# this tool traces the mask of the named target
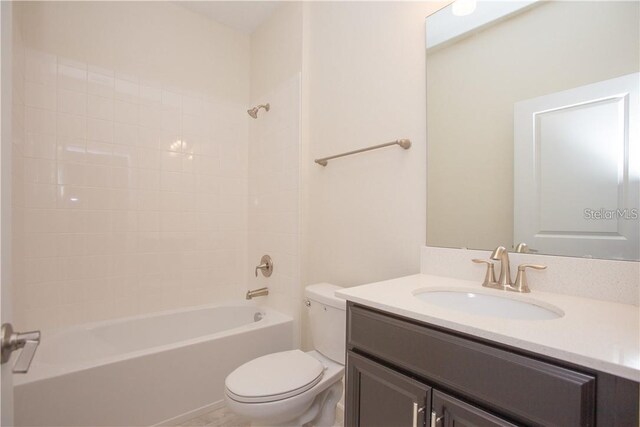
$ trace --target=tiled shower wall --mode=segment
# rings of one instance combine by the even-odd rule
[[[248,289],[268,286],[270,293],[265,302],[270,306],[293,317],[295,324],[294,344],[300,344],[300,317],[302,305],[302,295],[300,283],[300,208],[299,152],[300,148],[300,74],[296,73],[269,93],[254,99],[254,103],[270,103],[270,112],[260,110],[257,119],[250,122],[249,155],[248,260],[249,266],[247,283]],[[254,268],[263,254],[269,254],[275,263],[272,277],[254,276]]]
[[[27,48],[24,53],[23,78],[16,78],[16,86],[24,83],[24,104],[16,104],[16,117],[24,117],[24,139],[17,138],[14,172],[15,243],[14,300],[16,321],[22,329],[36,328],[47,329],[79,323],[205,303],[242,295],[246,278],[247,212],[247,106],[224,102],[157,82]]]
[[[13,284],[11,292],[14,296],[17,289],[16,283],[17,271],[16,267],[23,258],[23,229],[24,195],[23,191],[15,191],[24,188],[23,174],[24,164],[22,151],[24,144],[24,89],[25,51],[20,29],[20,22],[14,19],[12,31],[12,119],[12,127],[11,176],[11,236],[12,240],[11,255]],[[14,318],[16,310],[13,306]]]

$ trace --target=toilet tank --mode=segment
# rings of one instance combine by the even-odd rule
[[[338,286],[326,283],[311,284],[305,288],[306,304],[309,316],[310,332],[314,349],[330,359],[341,364],[345,365],[346,319],[346,301],[335,296],[334,292],[342,288]]]

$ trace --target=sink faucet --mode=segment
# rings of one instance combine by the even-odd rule
[[[525,272],[526,268],[531,268],[539,270],[547,269],[545,265],[525,264],[521,264],[518,268],[518,273],[514,284],[511,280],[510,267],[510,262],[507,249],[503,246],[499,246],[494,250],[490,256],[490,260],[498,260],[501,262],[500,275],[498,281],[495,281],[493,262],[476,259],[471,259],[475,263],[487,264],[487,271],[482,286],[491,288],[523,293],[530,292],[527,279]]]
[[[494,260],[498,260],[501,262],[499,279],[498,280],[498,284],[501,288],[506,289],[514,285],[511,279],[510,268],[510,263],[507,249],[503,246],[499,246],[491,253],[490,259]]]
[[[525,253],[529,252],[529,248],[527,244],[523,242],[521,243],[519,243],[515,248],[515,253]]]

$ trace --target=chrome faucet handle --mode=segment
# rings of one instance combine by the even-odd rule
[[[9,361],[12,352],[21,348],[22,350],[13,368],[13,373],[27,373],[40,341],[41,336],[40,331],[35,331],[20,333],[14,331],[10,323],[4,323],[2,327],[0,338],[0,346],[2,351],[1,362],[4,363]]]
[[[258,271],[260,270],[265,277],[270,277],[273,271],[273,262],[270,256],[268,255],[263,255],[258,266],[255,267],[255,276],[258,277]]]
[[[515,292],[528,293],[530,292],[530,287],[529,289],[526,273],[526,269],[530,268],[538,270],[543,270],[548,267],[543,265],[529,264],[522,264],[518,266],[518,270],[515,282],[512,287],[507,289]]]
[[[488,287],[492,287],[491,285],[495,284],[496,282],[494,266],[493,262],[480,259],[472,259],[472,262],[480,264],[486,264],[487,268],[484,280],[481,286]]]
[[[259,270],[263,271],[267,269],[268,268],[268,264],[264,263],[255,267],[255,277],[258,277],[258,272]]]

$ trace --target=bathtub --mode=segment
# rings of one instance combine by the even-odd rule
[[[132,426],[173,425],[223,405],[225,377],[238,366],[260,355],[292,349],[293,318],[270,309],[245,302],[185,309],[77,326],[43,336],[28,375],[14,375],[15,423],[19,426]]]

